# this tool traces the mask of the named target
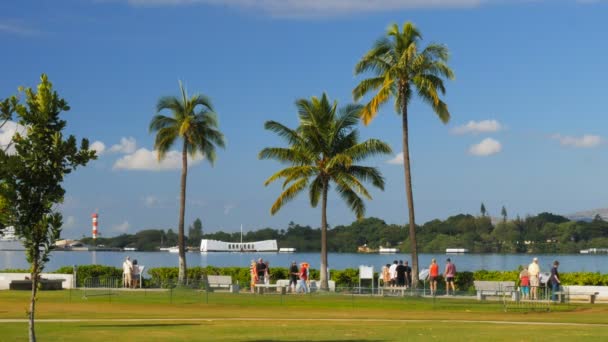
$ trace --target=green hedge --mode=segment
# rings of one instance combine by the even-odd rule
[[[500,281],[519,281],[519,271],[493,271],[481,270],[473,272],[457,272],[455,279],[456,288],[460,291],[473,291],[473,280]],[[249,267],[220,267],[208,266],[206,267],[192,267],[187,270],[189,280],[201,280],[204,275],[228,275],[242,287],[248,287],[250,280]],[[573,272],[559,274],[563,285],[585,285],[608,286],[608,274],[601,274],[597,272]],[[99,265],[82,265],[77,267],[77,286],[83,286],[86,278],[108,278],[113,277],[122,278],[122,269],[114,267]],[[150,268],[144,276],[145,280],[144,285],[160,285],[173,282],[178,278],[178,267],[160,267],[158,268]],[[348,287],[359,286],[358,269],[349,268],[342,270],[331,270],[330,276],[336,283],[337,287]],[[272,283],[279,279],[288,279],[288,269],[281,267],[272,267],[270,275]],[[51,273],[73,274],[73,266],[64,266]],[[17,269],[0,270],[0,273],[29,273],[29,270]],[[319,271],[315,269],[310,269],[311,279],[319,279]],[[438,281],[438,287],[443,290],[445,283],[441,277]],[[379,274],[375,274],[375,284]],[[422,287],[422,281],[419,286]]]

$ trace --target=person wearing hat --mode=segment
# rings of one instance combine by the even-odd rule
[[[454,281],[456,270],[455,264],[452,263],[450,258],[447,258],[447,262],[445,268],[444,275],[446,283],[446,295],[447,297],[450,293],[450,285],[452,289],[452,295],[455,295],[455,288]]]
[[[289,280],[290,278],[289,285],[290,291],[295,294],[299,272],[296,261],[292,261],[291,265],[289,269]]]
[[[532,262],[528,267],[528,273],[530,281],[530,285],[531,289],[530,293],[531,299],[538,299],[537,290],[540,284],[539,276],[540,274],[540,268],[538,264],[538,258],[534,257]]]
[[[131,287],[132,277],[133,264],[132,263],[129,256],[128,255],[122,265],[123,271],[123,287],[127,288]]]

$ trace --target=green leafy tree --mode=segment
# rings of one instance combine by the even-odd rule
[[[442,122],[447,123],[451,117],[447,106],[440,98],[440,94],[445,94],[444,78],[453,79],[454,74],[447,64],[449,53],[446,46],[435,44],[429,44],[424,49],[420,49],[422,36],[419,30],[411,23],[407,21],[401,31],[397,24],[393,24],[388,29],[385,37],[380,38],[355,66],[355,74],[371,73],[375,76],[362,80],[353,91],[354,100],[358,100],[368,93],[375,92],[372,98],[365,106],[361,112],[361,118],[366,125],[370,123],[377,114],[381,105],[394,98],[396,111],[401,114],[402,122],[402,139],[404,166],[405,186],[408,205],[409,221],[409,237],[411,248],[414,285],[418,283],[418,254],[417,249],[415,216],[410,165],[408,117],[408,107],[415,94],[423,101],[429,104]]]
[[[294,130],[274,121],[265,122],[265,128],[276,133],[287,141],[289,147],[272,147],[263,149],[259,154],[259,159],[272,159],[292,165],[279,171],[266,180],[265,186],[283,178],[283,191],[271,207],[271,214],[278,212],[282,206],[304,190],[308,189],[311,207],[316,207],[321,199],[321,289],[328,290],[327,267],[327,201],[330,183],[334,184],[338,193],[360,220],[364,216],[365,206],[362,197],[372,199],[362,182],[368,182],[380,189],[384,189],[384,179],[376,168],[355,164],[374,155],[391,153],[390,147],[382,141],[370,139],[360,143],[356,127],[362,106],[350,104],[338,110],[336,101],[330,102],[325,93],[320,98],[302,99],[296,101],[299,118],[299,126]]]
[[[200,153],[212,166],[216,158],[216,147],[224,147],[224,136],[218,129],[218,120],[210,99],[204,95],[198,94],[188,97],[186,90],[180,81],[181,97],[170,96],[162,97],[157,104],[157,110],[158,114],[153,117],[149,127],[151,132],[156,132],[155,147],[159,161],[163,160],[170,148],[179,140],[181,144],[182,162],[180,189],[180,205],[178,223],[178,236],[179,264],[178,283],[184,284],[187,276],[186,267],[184,225],[186,194],[186,186],[188,167],[188,155],[193,157]],[[166,116],[159,113],[163,111],[171,112],[171,116]]]
[[[504,205],[503,207],[502,205],[501,214],[503,218],[503,224],[506,224],[507,220],[507,211]]]
[[[481,216],[484,217],[486,216],[487,211],[485,207],[484,203],[481,203],[480,212],[481,212]]]
[[[201,241],[203,234],[203,228],[202,221],[198,217],[189,228],[188,238],[190,242],[190,245],[199,246],[200,246]]]
[[[18,123],[27,128],[23,134],[17,133],[13,138],[14,154],[0,150],[0,179],[2,195],[10,204],[9,223],[15,227],[16,234],[24,239],[26,258],[30,265],[30,273],[32,284],[31,300],[28,311],[29,323],[29,341],[36,341],[35,321],[36,300],[39,282],[39,277],[47,262],[55,241],[61,236],[62,215],[56,211],[56,204],[63,202],[65,191],[61,184],[65,176],[80,166],[84,166],[92,159],[96,159],[94,151],[89,150],[89,141],[83,138],[78,148],[75,136],[64,138],[63,133],[67,123],[59,117],[61,113],[70,109],[66,101],[56,93],[44,73],[36,92],[30,88],[24,90],[25,96],[25,104],[15,103],[14,109]]]

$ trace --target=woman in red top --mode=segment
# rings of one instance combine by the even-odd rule
[[[436,294],[437,286],[437,279],[439,275],[438,271],[439,269],[437,262],[436,264],[436,259],[433,258],[430,266],[429,267],[430,288],[431,292],[431,296],[433,296]]]

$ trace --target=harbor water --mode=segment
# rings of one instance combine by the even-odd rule
[[[560,260],[560,272],[593,272],[608,273],[608,254],[543,254],[539,255],[519,254],[437,254],[419,254],[420,269],[426,268],[435,257],[440,265],[444,265],[448,256],[456,264],[458,271],[495,270],[515,270],[521,265],[528,265],[534,256],[538,257],[541,270],[549,271],[554,260]],[[70,251],[56,251],[51,253],[51,257],[45,269],[51,272],[63,266],[98,264],[102,265],[120,267],[125,257],[129,256],[148,268],[155,267],[178,267],[178,257],[177,253],[161,252],[148,252]],[[291,261],[301,262],[306,261],[314,268],[319,268],[320,262],[320,253],[208,253],[190,252],[186,255],[188,267],[200,266],[237,267],[248,267],[251,260],[261,258],[269,261],[271,267],[288,267]],[[391,263],[395,260],[410,260],[410,256],[406,254],[369,254],[347,253],[329,253],[328,258],[329,268],[339,270],[349,268],[356,268],[360,265],[374,266],[374,270],[380,270],[383,264]],[[28,264],[23,251],[0,251],[0,269],[28,269]]]

